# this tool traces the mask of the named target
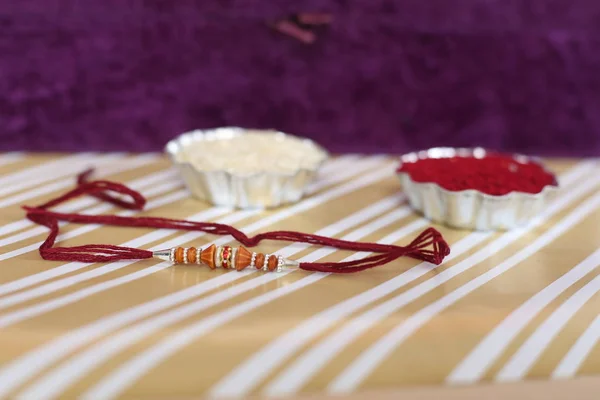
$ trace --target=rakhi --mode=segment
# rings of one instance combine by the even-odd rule
[[[449,246],[438,231],[433,228],[426,229],[406,247],[388,244],[354,242],[312,234],[289,231],[275,231],[262,233],[249,237],[238,229],[225,224],[191,221],[154,217],[127,217],[115,215],[91,215],[72,213],[62,213],[48,210],[52,207],[85,194],[127,209],[142,210],[146,202],[142,194],[122,184],[105,180],[87,181],[93,170],[88,170],[78,176],[76,187],[64,194],[39,206],[24,206],[28,219],[35,223],[49,228],[49,235],[39,248],[40,255],[45,260],[86,262],[91,263],[124,260],[157,258],[169,261],[174,264],[201,264],[213,269],[220,268],[240,271],[250,267],[265,271],[280,271],[286,268],[298,268],[303,270],[336,273],[351,273],[383,265],[405,256],[439,265],[450,252]],[[75,223],[197,231],[218,235],[229,235],[243,246],[237,247],[212,245],[203,249],[195,247],[179,247],[156,251],[104,244],[97,244],[69,247],[53,247],[59,232],[59,221]],[[350,250],[377,254],[356,260],[344,262],[299,262],[276,255],[249,251],[246,247],[256,247],[263,240],[287,241],[334,247],[341,250]],[[118,194],[131,200],[116,197],[110,193]]]

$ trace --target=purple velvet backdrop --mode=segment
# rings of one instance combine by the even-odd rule
[[[531,153],[591,155],[600,153],[600,0],[336,0],[285,1],[265,0],[62,0],[0,0],[0,145],[2,150],[160,150],[166,141],[178,133],[195,128],[229,125],[274,128],[313,137],[334,151],[395,152],[440,145],[470,146],[477,145]],[[264,23],[297,11],[329,10],[336,20],[314,45],[305,45],[269,30]]]

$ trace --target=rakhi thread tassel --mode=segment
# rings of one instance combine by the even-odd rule
[[[253,268],[267,272],[280,272],[286,269],[298,268],[300,264],[296,261],[287,259],[281,256],[270,254],[251,252],[243,246],[236,248],[229,246],[215,246],[214,244],[204,249],[195,247],[183,248],[185,247],[175,247],[168,249],[153,252],[153,257],[168,261],[174,264],[192,264],[205,265],[212,269],[220,268],[241,271],[247,268]]]

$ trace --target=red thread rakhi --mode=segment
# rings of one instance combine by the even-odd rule
[[[481,148],[471,149],[435,148],[402,156],[397,172],[412,207],[430,219],[453,227],[480,230],[507,230],[527,224],[541,212],[558,186],[555,175],[546,170],[540,162],[525,156],[489,152]]]
[[[217,267],[241,271],[246,268],[255,268],[265,271],[277,271],[286,268],[298,268],[309,271],[317,271],[333,273],[352,273],[384,265],[401,257],[405,256],[439,265],[451,250],[439,232],[433,228],[428,228],[419,235],[406,247],[383,244],[354,242],[311,234],[288,231],[277,231],[263,233],[250,237],[233,227],[218,223],[200,222],[154,217],[126,217],[114,215],[92,215],[51,212],[50,208],[79,196],[86,194],[127,209],[142,210],[147,201],[140,193],[122,184],[108,181],[87,181],[92,171],[88,170],[79,176],[77,187],[57,198],[35,207],[24,206],[28,219],[37,224],[47,226],[51,231],[39,249],[41,257],[46,260],[75,261],[92,263],[123,260],[157,258],[167,260],[175,264],[203,264],[213,269]],[[187,248],[179,247],[154,252],[147,250],[120,246],[95,244],[71,247],[54,247],[59,230],[59,221],[119,226],[185,230],[190,231],[200,231],[217,235],[230,235],[243,245],[237,248],[213,245],[203,249],[194,247]],[[244,247],[254,247],[263,240],[273,240],[297,242],[333,247],[337,249],[376,253],[377,254],[356,260],[344,262],[299,262],[286,259],[280,256],[251,252]],[[127,196],[130,201],[114,197],[111,193]]]

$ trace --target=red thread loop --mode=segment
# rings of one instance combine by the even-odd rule
[[[108,181],[103,181],[99,180],[87,183],[87,179],[94,170],[90,169],[80,174],[77,179],[77,187],[57,198],[33,208],[39,209],[46,209],[51,207],[57,205],[84,194],[88,194],[100,199],[116,205],[123,208],[131,209],[142,210],[146,203],[146,199],[138,192],[122,184]],[[110,191],[131,197],[132,203],[110,195]],[[30,207],[24,206],[27,209],[33,209]]]
[[[123,185],[118,185],[126,190],[127,190],[127,194],[131,196],[134,201],[132,204],[119,198],[111,196],[103,191],[96,193],[89,193],[97,198],[108,202],[116,205],[123,208],[130,209],[142,210],[146,204],[146,200],[140,193],[130,189]],[[90,168],[79,175],[77,179],[78,184],[80,185],[87,182],[89,177],[93,173],[94,169]]]
[[[289,231],[276,231],[263,233],[250,237],[236,228],[224,224],[151,217],[127,217],[115,215],[90,215],[49,211],[48,208],[65,202],[81,195],[88,194],[123,208],[141,210],[147,201],[140,193],[122,184],[108,181],[87,181],[93,170],[88,170],[78,176],[78,186],[61,196],[36,207],[24,206],[28,219],[37,224],[44,225],[50,229],[49,235],[39,249],[41,257],[47,260],[74,261],[93,263],[132,259],[144,259],[152,257],[152,252],[147,250],[111,245],[88,245],[72,247],[54,247],[59,231],[59,221],[100,224],[104,225],[200,231],[217,235],[229,235],[246,247],[254,247],[264,240],[290,241],[332,247],[345,250],[379,253],[368,257],[346,262],[301,263],[300,268],[311,271],[342,273],[356,272],[386,264],[403,256],[407,256],[439,265],[449,253],[450,249],[440,233],[432,228],[426,229],[406,247],[374,243],[354,242],[312,234]],[[129,201],[113,195],[111,193],[130,198]]]

